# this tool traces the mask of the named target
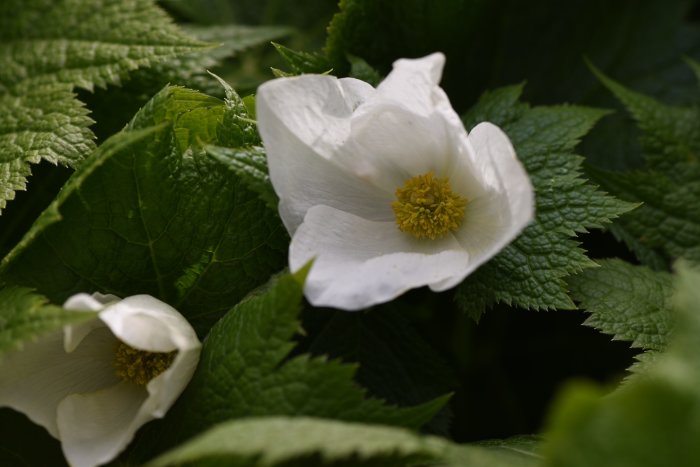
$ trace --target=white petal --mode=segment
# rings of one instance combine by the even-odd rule
[[[123,382],[96,392],[68,396],[59,404],[57,412],[59,434],[65,456],[73,467],[89,467],[111,461],[129,444],[140,427],[151,420],[163,417],[182,392],[192,377],[198,361],[200,349],[196,347],[180,351],[170,368],[149,382],[146,388]]]
[[[192,377],[199,361],[201,346],[197,345],[179,351],[171,366],[165,371],[147,384],[147,388],[149,396],[140,409],[140,415],[154,418],[158,418],[163,417],[185,388]]]
[[[293,234],[303,218],[308,208],[317,204],[324,203],[370,219],[387,219],[391,217],[390,203],[394,192],[384,192],[343,167],[340,159],[331,157],[336,147],[344,142],[350,130],[350,114],[355,105],[374,89],[356,80],[338,80],[332,77],[307,75],[298,78],[274,80],[261,86],[256,98],[258,126],[265,145],[272,184],[280,199],[280,214],[288,231]],[[383,199],[383,203],[376,202]]]
[[[315,258],[305,286],[305,293],[310,302],[317,306],[328,306],[348,310],[356,310],[388,301],[413,288],[442,282],[454,276],[463,277],[469,262],[469,256],[451,235],[435,241],[419,241],[400,231],[393,222],[374,222],[325,206],[320,205],[309,209],[303,223],[294,235],[290,248],[290,268],[295,271],[311,259]]]
[[[74,467],[91,467],[108,462],[124,449],[133,437],[137,429],[148,421],[139,417],[139,410],[148,396],[146,389],[123,381],[102,390],[84,394],[74,394],[67,397],[59,404],[57,411],[57,424],[64,454],[69,463]]]
[[[63,308],[70,310],[81,311],[81,310],[92,311],[100,311],[104,306],[104,302],[100,298],[106,296],[99,294],[101,295],[97,297],[84,293],[79,293],[68,298],[64,303]]]
[[[353,111],[360,105],[372,97],[376,92],[374,88],[366,82],[352,78],[342,78],[338,80],[342,88],[345,99],[352,111]]]
[[[442,92],[436,95],[435,91],[438,87],[445,61],[443,53],[435,53],[419,59],[400,59],[394,62],[392,72],[378,85],[375,99],[390,100],[403,105],[415,112],[427,117],[431,115],[435,109],[436,104],[447,97]]]
[[[342,82],[335,77],[318,75],[305,75],[297,77],[276,79],[266,82],[259,87],[256,97],[256,111],[260,133],[267,148],[269,139],[280,125],[293,134],[304,144],[326,159],[330,159],[335,149],[343,143],[349,134],[349,118],[355,108],[362,99],[367,85],[355,80],[346,79]]]
[[[104,304],[119,299],[112,295],[107,295],[97,294],[97,296],[81,293],[72,296],[65,301],[63,308],[75,311],[98,311],[104,307]],[[72,352],[92,330],[105,326],[100,320],[96,319],[77,324],[64,326],[64,348],[65,352]]]
[[[455,234],[459,242],[470,254],[470,264],[468,274],[495,255],[521,232],[534,217],[534,193],[531,183],[508,138],[498,127],[489,123],[483,123],[475,127],[469,137],[476,153],[476,158],[490,164],[494,179],[491,187],[482,196],[469,200],[466,209],[464,221],[461,227]],[[443,290],[454,285],[447,283],[434,290]]]
[[[351,137],[339,151],[338,155],[344,162],[345,166],[362,178],[370,180],[376,185],[393,194],[409,178],[432,171],[437,176],[445,176],[457,149],[452,144],[455,140],[450,137],[447,124],[439,113],[433,113],[428,117],[413,112],[398,104],[386,102],[365,104],[353,117]],[[465,137],[467,132],[462,129]]]
[[[124,299],[105,308],[99,315],[100,319],[107,325],[117,338],[134,348],[154,352],[169,352],[175,350],[182,350],[201,346],[193,329],[182,315],[169,305],[148,295],[136,295]]]
[[[47,429],[53,436],[57,437],[56,410],[59,403],[67,395],[78,392],[90,392],[114,384],[117,380],[113,366],[114,352],[117,342],[113,335],[105,326],[94,330],[84,338],[82,344],[73,352],[65,353],[63,347],[63,332],[57,332],[43,337],[38,341],[26,344],[22,350],[4,355],[0,363],[0,406],[12,407],[28,416],[31,420]]]
[[[432,119],[437,111],[442,116],[456,134],[466,134],[460,118],[452,107],[446,94],[439,86],[445,59],[443,53],[435,53],[419,59],[399,59],[393,65],[393,70],[378,87],[376,93],[372,98],[372,102],[392,102],[403,106],[412,112]]]
[[[516,228],[522,228],[534,218],[534,190],[527,173],[522,164],[518,159],[514,149],[508,137],[500,128],[488,122],[483,122],[476,126],[469,135],[469,139],[475,150],[477,159],[491,160],[506,191],[511,219],[510,223]]]

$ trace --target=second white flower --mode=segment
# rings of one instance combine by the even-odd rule
[[[315,75],[276,79],[261,86],[257,96],[258,126],[266,148],[271,180],[280,199],[279,212],[292,238],[289,255],[290,268],[295,271],[314,258],[314,263],[306,282],[305,293],[312,305],[355,310],[391,300],[411,288],[427,285],[435,292],[452,288],[513,240],[534,217],[534,195],[532,185],[507,136],[495,124],[479,123],[468,135],[439,83],[445,56],[437,53],[418,60],[397,60],[393,70],[376,89],[357,79]]]

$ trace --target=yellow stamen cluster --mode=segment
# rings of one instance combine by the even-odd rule
[[[120,341],[116,348],[114,364],[116,371],[116,375],[123,380],[140,386],[144,386],[151,380],[170,367],[175,357],[177,351],[167,352],[150,352],[136,349]]]
[[[450,231],[454,231],[458,229],[464,219],[467,200],[452,192],[448,177],[442,178],[434,177],[432,171],[406,180],[403,187],[397,189],[395,193],[397,200],[391,204],[396,217],[396,223],[401,231],[412,234],[419,239],[428,238],[433,240],[443,236]]]

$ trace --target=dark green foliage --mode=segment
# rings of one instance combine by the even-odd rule
[[[591,174],[607,189],[630,201],[644,203],[639,209],[615,223],[613,232],[628,245],[642,262],[656,269],[667,269],[675,259],[682,257],[700,263],[700,173],[700,162],[698,155],[700,148],[700,114],[697,107],[674,107],[663,104],[650,97],[630,90],[597,71],[600,79],[625,106],[635,119],[642,133],[640,141],[644,157],[644,167],[628,172],[608,172],[592,169]]]
[[[447,400],[443,397],[411,408],[400,408],[389,406],[376,399],[365,399],[363,390],[352,381],[356,368],[336,361],[305,354],[286,360],[294,345],[291,339],[299,329],[298,315],[301,303],[303,280],[307,271],[303,270],[295,275],[284,274],[265,287],[254,293],[226,314],[211,330],[204,345],[199,367],[187,389],[165,423],[157,426],[147,435],[161,447],[170,447],[220,422],[246,417],[279,415],[300,416],[313,416],[351,421],[360,421],[418,428],[432,417]]]
[[[270,274],[283,267],[286,234],[277,217],[267,211],[263,203],[217,160],[210,157],[201,149],[201,144],[218,143],[220,132],[229,133],[225,118],[228,109],[220,100],[181,88],[166,88],[136,115],[127,130],[104,143],[80,168],[18,246],[8,255],[2,266],[2,273],[16,283],[33,287],[58,304],[74,293],[98,291],[122,296],[149,293],[173,305],[188,318],[201,335],[228,309],[254,287],[266,281]]]
[[[534,185],[536,197],[536,219],[514,242],[463,282],[457,292],[456,299],[465,312],[477,320],[487,307],[499,302],[536,310],[571,309],[575,306],[567,294],[564,278],[594,265],[572,237],[591,228],[600,228],[612,219],[634,207],[598,190],[584,178],[580,167],[583,159],[573,153],[575,146],[605,112],[597,109],[572,106],[532,107],[518,101],[523,86],[513,86],[486,93],[480,100],[463,118],[467,129],[482,121],[490,121],[502,127],[511,140]]]
[[[201,49],[205,44],[183,35],[151,0],[137,0],[126,2],[111,0],[18,1],[8,0],[0,4],[0,151],[0,211],[16,191],[25,189],[30,170],[29,165],[45,160],[55,164],[76,167],[94,148],[92,133],[88,128],[92,121],[83,105],[73,95],[74,86],[89,90],[120,82],[131,71],[139,67],[149,66],[177,55]]]

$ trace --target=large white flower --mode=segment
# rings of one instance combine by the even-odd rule
[[[73,467],[94,466],[109,462],[127,446],[138,428],[152,419],[163,417],[189,382],[198,363],[201,345],[194,331],[185,318],[170,306],[148,295],[137,295],[120,300],[115,296],[78,294],[68,299],[63,308],[75,310],[99,311],[97,318],[77,325],[66,326],[63,330],[28,344],[21,350],[3,356],[0,362],[0,407],[8,406],[26,414],[31,420],[47,429],[51,435],[60,440],[65,457]]]
[[[306,283],[305,294],[312,304],[354,310],[393,299],[409,289],[426,285],[437,292],[451,288],[513,240],[534,216],[534,198],[532,185],[507,136],[493,124],[481,123],[468,134],[439,84],[445,56],[439,53],[420,59],[395,61],[392,73],[376,88],[356,79],[314,75],[276,79],[261,85],[257,95],[258,126],[267,152],[271,181],[279,197],[279,213],[292,238],[288,257],[292,271],[315,259]]]

